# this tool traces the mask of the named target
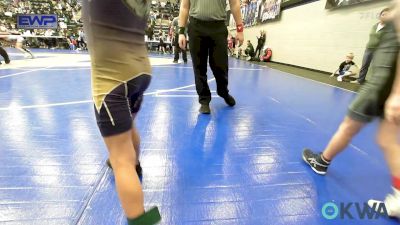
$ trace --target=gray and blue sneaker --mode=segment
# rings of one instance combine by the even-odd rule
[[[330,163],[325,160],[321,157],[322,153],[315,153],[311,150],[309,149],[305,149],[303,152],[302,157],[305,162],[311,167],[314,172],[320,175],[325,175],[330,164]]]

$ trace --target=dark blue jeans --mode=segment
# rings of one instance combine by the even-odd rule
[[[372,61],[375,50],[376,49],[366,49],[363,58],[362,67],[361,67],[359,75],[359,78],[357,79],[359,83],[363,83],[365,81],[371,62]]]

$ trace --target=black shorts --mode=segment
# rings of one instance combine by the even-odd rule
[[[132,121],[133,119],[132,114],[135,114],[139,112],[143,99],[143,93],[148,87],[150,83],[151,79],[151,75],[141,75],[129,81],[124,85],[120,85],[117,87],[106,96],[102,106],[99,112],[95,109],[96,117],[98,126],[103,137],[115,135],[126,132],[132,128]]]

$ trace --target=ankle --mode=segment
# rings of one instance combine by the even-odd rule
[[[331,160],[326,157],[325,157],[323,153],[321,153],[320,157],[321,155],[321,160],[327,164],[330,164],[331,162]]]
[[[161,217],[159,211],[157,207],[155,207],[153,208],[139,216],[137,218],[131,219],[128,218],[128,225],[153,225],[157,223],[161,220]]]

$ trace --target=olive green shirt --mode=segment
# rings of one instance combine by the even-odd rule
[[[370,78],[361,88],[358,95],[349,108],[349,115],[352,119],[363,122],[370,122],[374,117],[383,116],[385,102],[390,94],[397,68],[397,59],[400,46],[393,23],[388,23],[382,31],[380,37],[368,74]]]
[[[370,32],[369,39],[369,40],[366,47],[368,49],[376,49],[378,46],[380,42],[383,32],[387,30],[387,26],[385,26],[381,29],[378,32],[377,29],[379,22],[372,27],[372,28]]]

